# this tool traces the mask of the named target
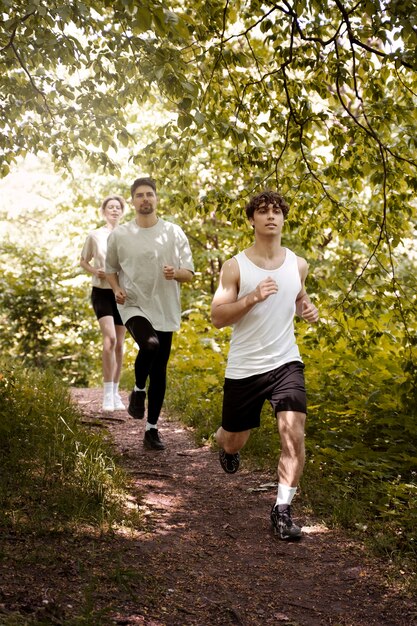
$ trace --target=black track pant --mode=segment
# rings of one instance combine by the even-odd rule
[[[139,347],[139,351],[135,361],[135,382],[137,387],[141,389],[145,388],[149,376],[148,399],[148,421],[153,424],[157,423],[160,413],[165,395],[167,375],[167,366],[170,354],[173,332],[156,331],[152,326],[148,320],[140,316],[136,316],[129,319],[126,324],[127,329]]]

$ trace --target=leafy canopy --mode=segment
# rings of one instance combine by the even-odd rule
[[[323,305],[346,315],[376,317],[375,295],[403,326],[406,344],[411,348],[415,287],[409,278],[407,252],[415,233],[417,177],[417,106],[417,8],[413,0],[317,1],[298,0],[276,3],[269,0],[171,2],[122,0],[54,2],[43,0],[18,1],[0,0],[1,18],[0,48],[2,105],[0,115],[2,174],[6,174],[16,158],[30,151],[50,151],[57,164],[69,166],[76,157],[113,176],[120,168],[116,157],[121,148],[128,150],[133,165],[156,176],[169,191],[172,210],[208,216],[212,223],[226,218],[233,224],[241,224],[241,205],[249,193],[266,185],[280,188],[291,204],[288,243],[309,257],[314,273],[313,293],[323,295]],[[148,116],[153,102],[166,113],[150,142],[135,123],[144,105]]]

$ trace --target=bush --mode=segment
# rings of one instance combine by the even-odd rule
[[[46,250],[37,247],[35,251],[3,242],[0,249],[2,259],[0,263],[0,346],[2,356],[17,359],[29,367],[44,368],[53,367],[55,372],[69,385],[88,385],[93,359],[91,355],[96,355],[99,363],[101,337],[89,299],[90,288],[75,280],[73,267],[69,266],[67,258],[53,259]]]
[[[71,401],[68,389],[49,371],[42,372],[35,369],[25,370],[15,365],[1,367],[0,382],[0,453],[3,467],[0,478],[0,526],[37,524],[41,522],[48,527],[76,520],[92,523],[110,522],[115,517],[122,515],[124,491],[128,482],[116,463],[109,444],[101,434],[94,434],[82,427],[79,410]]]

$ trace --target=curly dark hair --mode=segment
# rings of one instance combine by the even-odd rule
[[[248,218],[252,218],[255,211],[257,209],[261,206],[264,205],[268,206],[270,204],[281,209],[285,220],[289,212],[290,208],[286,201],[279,193],[269,190],[265,190],[253,196],[246,206],[246,214]]]

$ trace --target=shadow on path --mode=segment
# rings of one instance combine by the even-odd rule
[[[88,419],[98,417],[109,428],[125,467],[132,479],[133,489],[147,517],[147,530],[130,537],[116,539],[125,544],[120,548],[125,569],[141,567],[143,572],[142,584],[130,586],[131,596],[121,608],[114,608],[110,623],[174,626],[196,625],[201,626],[264,626],[282,624],[297,626],[411,626],[417,624],[417,610],[412,600],[406,598],[388,582],[383,563],[369,559],[359,544],[303,515],[297,519],[297,502],[294,507],[295,519],[303,524],[304,539],[297,543],[285,543],[275,538],[270,530],[269,513],[276,494],[273,475],[245,470],[243,455],[242,469],[235,475],[227,475],[221,470],[216,453],[206,447],[197,448],[190,433],[176,421],[160,420],[160,433],[168,448],[159,452],[147,451],[142,444],[145,422],[131,419],[125,411],[104,415],[100,409],[101,391],[86,389],[73,389],[73,396]]]

